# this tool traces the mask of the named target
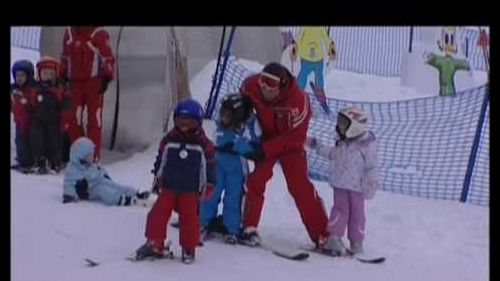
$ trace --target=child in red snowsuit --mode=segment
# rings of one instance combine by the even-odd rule
[[[179,214],[180,230],[179,236],[182,249],[182,261],[187,264],[194,261],[195,249],[199,242],[200,228],[198,212],[198,206],[200,194],[207,193],[203,198],[208,198],[215,184],[215,148],[213,144],[206,136],[202,127],[203,109],[199,103],[191,99],[186,99],[177,104],[174,114],[175,127],[167,133],[160,143],[158,155],[154,166],[155,180],[161,191],[157,200],[148,215],[145,235],[148,241],[136,251],[136,259],[140,260],[149,257],[158,258],[164,256],[165,247],[164,242],[166,238],[166,228],[173,209],[177,210]]]
[[[31,93],[34,89],[35,80],[34,79],[34,65],[28,60],[20,60],[15,62],[12,68],[12,74],[15,82],[10,86],[11,106],[11,110],[13,113],[16,130],[15,134],[16,152],[16,157],[17,163],[11,167],[24,172],[28,172],[33,164],[33,157],[28,142],[29,131],[31,124],[31,110],[29,100]]]

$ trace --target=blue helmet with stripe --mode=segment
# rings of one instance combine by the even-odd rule
[[[204,115],[204,111],[201,105],[196,100],[189,98],[188,98],[178,102],[174,111],[174,118],[177,117],[184,117],[193,118],[197,120],[200,126],[202,125]]]
[[[34,80],[34,66],[31,61],[27,60],[18,60],[13,64],[12,69],[12,74],[15,81],[16,72],[21,71],[25,72],[27,75],[27,81],[30,82]]]

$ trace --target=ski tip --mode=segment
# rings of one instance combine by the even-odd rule
[[[100,264],[98,263],[100,262],[97,262],[91,259],[87,258],[83,259],[85,260],[87,266],[90,267],[94,267]]]
[[[290,260],[301,261],[306,260],[308,257],[309,259],[309,254],[305,252],[301,252],[294,254],[285,253],[275,250],[271,251],[276,255]]]
[[[365,257],[358,255],[354,255],[355,258],[359,261],[365,263],[377,264],[385,262],[386,258],[384,257]]]

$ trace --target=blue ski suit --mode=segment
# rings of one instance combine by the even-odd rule
[[[218,206],[221,200],[222,193],[224,190],[223,213],[223,223],[229,234],[240,236],[241,224],[242,203],[244,192],[244,185],[248,168],[247,160],[241,156],[253,153],[261,143],[261,128],[256,117],[252,114],[239,129],[226,129],[217,121],[216,140],[216,169],[217,183],[212,197],[204,201],[201,207],[201,213],[200,217],[202,225],[206,229],[217,216]]]
[[[111,179],[105,170],[97,164],[91,163],[86,163],[82,161],[86,156],[94,154],[95,145],[90,139],[83,137],[75,141],[70,150],[70,159],[64,175],[63,188],[63,203],[80,200],[100,201],[107,205],[121,205],[124,201],[124,197],[133,197],[137,195],[138,190],[131,187],[119,185]]]

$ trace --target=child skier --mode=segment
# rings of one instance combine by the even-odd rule
[[[28,140],[31,123],[31,110],[29,100],[31,93],[34,89],[35,80],[34,79],[34,65],[28,60],[20,60],[15,62],[12,68],[12,74],[15,82],[10,86],[11,106],[11,111],[13,112],[16,131],[15,132],[16,158],[17,162],[12,168],[17,169],[23,172],[29,172],[33,164],[33,157]]]
[[[377,189],[379,188],[377,156],[376,149],[377,141],[373,133],[366,130],[367,117],[362,110],[355,108],[347,108],[340,111],[337,118],[336,131],[340,138],[334,147],[327,147],[323,145],[316,139],[308,139],[306,143],[320,155],[332,161],[332,168],[328,184],[334,189],[334,205],[331,210],[328,229],[330,235],[324,249],[330,251],[334,255],[346,255],[346,249],[341,239],[347,226],[350,243],[350,252],[357,254],[363,252],[362,244],[365,232],[365,225],[364,200],[373,198]]]
[[[34,156],[37,172],[44,174],[51,170],[57,173],[61,169],[62,143],[61,117],[64,111],[69,110],[70,104],[69,98],[65,92],[60,79],[58,77],[58,63],[53,57],[44,56],[37,64],[39,82],[30,99],[31,105],[33,108],[33,116],[30,134],[30,143]]]
[[[126,206],[135,204],[142,200],[148,199],[149,191],[140,192],[133,188],[120,185],[113,181],[105,170],[97,164],[93,163],[95,150],[95,145],[89,138],[81,137],[74,142],[70,150],[70,161],[65,171],[63,186],[63,203],[74,202],[80,200],[100,201],[107,205],[111,206],[115,205]]]
[[[145,258],[163,258],[166,252],[171,252],[165,245],[167,223],[170,218],[173,209],[177,209],[179,216],[180,230],[179,237],[182,250],[182,262],[188,264],[193,262],[195,257],[195,249],[199,242],[200,228],[199,224],[198,207],[200,194],[204,194],[201,198],[209,198],[215,183],[215,161],[214,157],[215,149],[213,144],[207,137],[202,127],[204,113],[200,104],[192,99],[186,99],[179,102],[174,111],[174,127],[162,138],[153,171],[156,177],[155,182],[161,189],[157,200],[148,214],[145,233],[147,242],[136,251],[136,259],[141,260]]]
[[[221,229],[217,217],[218,205],[221,199],[222,192],[224,191],[223,212],[222,226],[226,233],[223,233],[225,242],[229,244],[236,244],[241,230],[241,210],[242,200],[244,193],[244,187],[245,177],[248,172],[248,166],[246,161],[242,156],[253,154],[256,147],[260,146],[261,131],[260,126],[256,117],[252,112],[252,106],[250,100],[245,96],[238,94],[229,94],[221,102],[219,118],[217,122],[216,139],[216,164],[217,184],[213,196],[209,199],[203,202],[201,210],[201,220],[203,229],[202,234],[203,239],[209,238],[211,233]]]

